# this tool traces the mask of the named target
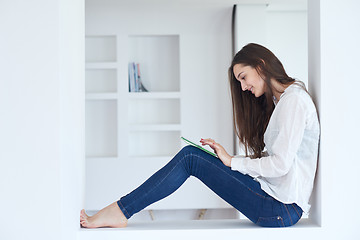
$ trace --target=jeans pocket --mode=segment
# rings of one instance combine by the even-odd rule
[[[285,227],[283,220],[281,216],[276,216],[272,217],[259,217],[259,218],[256,224],[262,227]]]

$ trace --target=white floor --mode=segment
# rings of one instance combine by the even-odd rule
[[[224,220],[190,220],[174,221],[130,222],[126,228],[120,229],[105,228],[95,229],[80,229],[78,233],[78,240],[88,240],[103,239],[107,240],[124,239],[145,239],[149,240],[153,239],[180,240],[205,239],[209,240],[214,239],[218,240],[223,239],[286,239],[290,237],[293,239],[303,239],[304,234],[319,231],[320,227],[312,223],[310,219],[302,219],[294,226],[286,228],[262,228],[245,219],[228,219]]]

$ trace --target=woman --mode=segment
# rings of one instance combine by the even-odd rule
[[[91,228],[98,227],[125,227],[129,218],[149,205],[169,195],[182,185],[189,176],[195,176],[222,198],[241,212],[257,225],[267,227],[284,227],[294,225],[301,217],[303,212],[308,212],[310,208],[309,201],[313,186],[317,162],[319,135],[319,125],[315,107],[303,84],[287,75],[281,63],[273,53],[266,48],[257,44],[248,44],[236,54],[229,69],[229,77],[231,90],[234,122],[235,129],[240,141],[245,148],[246,156],[230,156],[220,144],[211,139],[201,139],[202,145],[208,145],[214,150],[218,158],[191,146],[184,147],[171,161],[136,189],[116,202],[106,207],[93,216],[86,215],[85,211],[81,210],[80,221],[82,226]]]

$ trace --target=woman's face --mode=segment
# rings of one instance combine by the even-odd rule
[[[250,66],[245,66],[242,64],[235,64],[233,68],[233,72],[235,77],[239,82],[240,80],[241,86],[243,91],[250,91],[256,96],[254,97],[259,97],[263,95],[264,94],[266,90],[266,86],[265,82],[258,73],[255,68],[253,68]]]

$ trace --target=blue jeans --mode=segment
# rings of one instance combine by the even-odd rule
[[[201,181],[219,196],[243,214],[257,225],[265,227],[284,227],[294,225],[301,217],[302,213],[302,209],[294,203],[292,204],[285,204],[276,200],[261,189],[260,184],[249,176],[233,170],[225,165],[217,158],[193,146],[186,146],[167,164],[153,175],[140,186],[122,198],[117,202],[124,215],[128,218],[153,203],[168,196],[176,190],[192,175]]]

